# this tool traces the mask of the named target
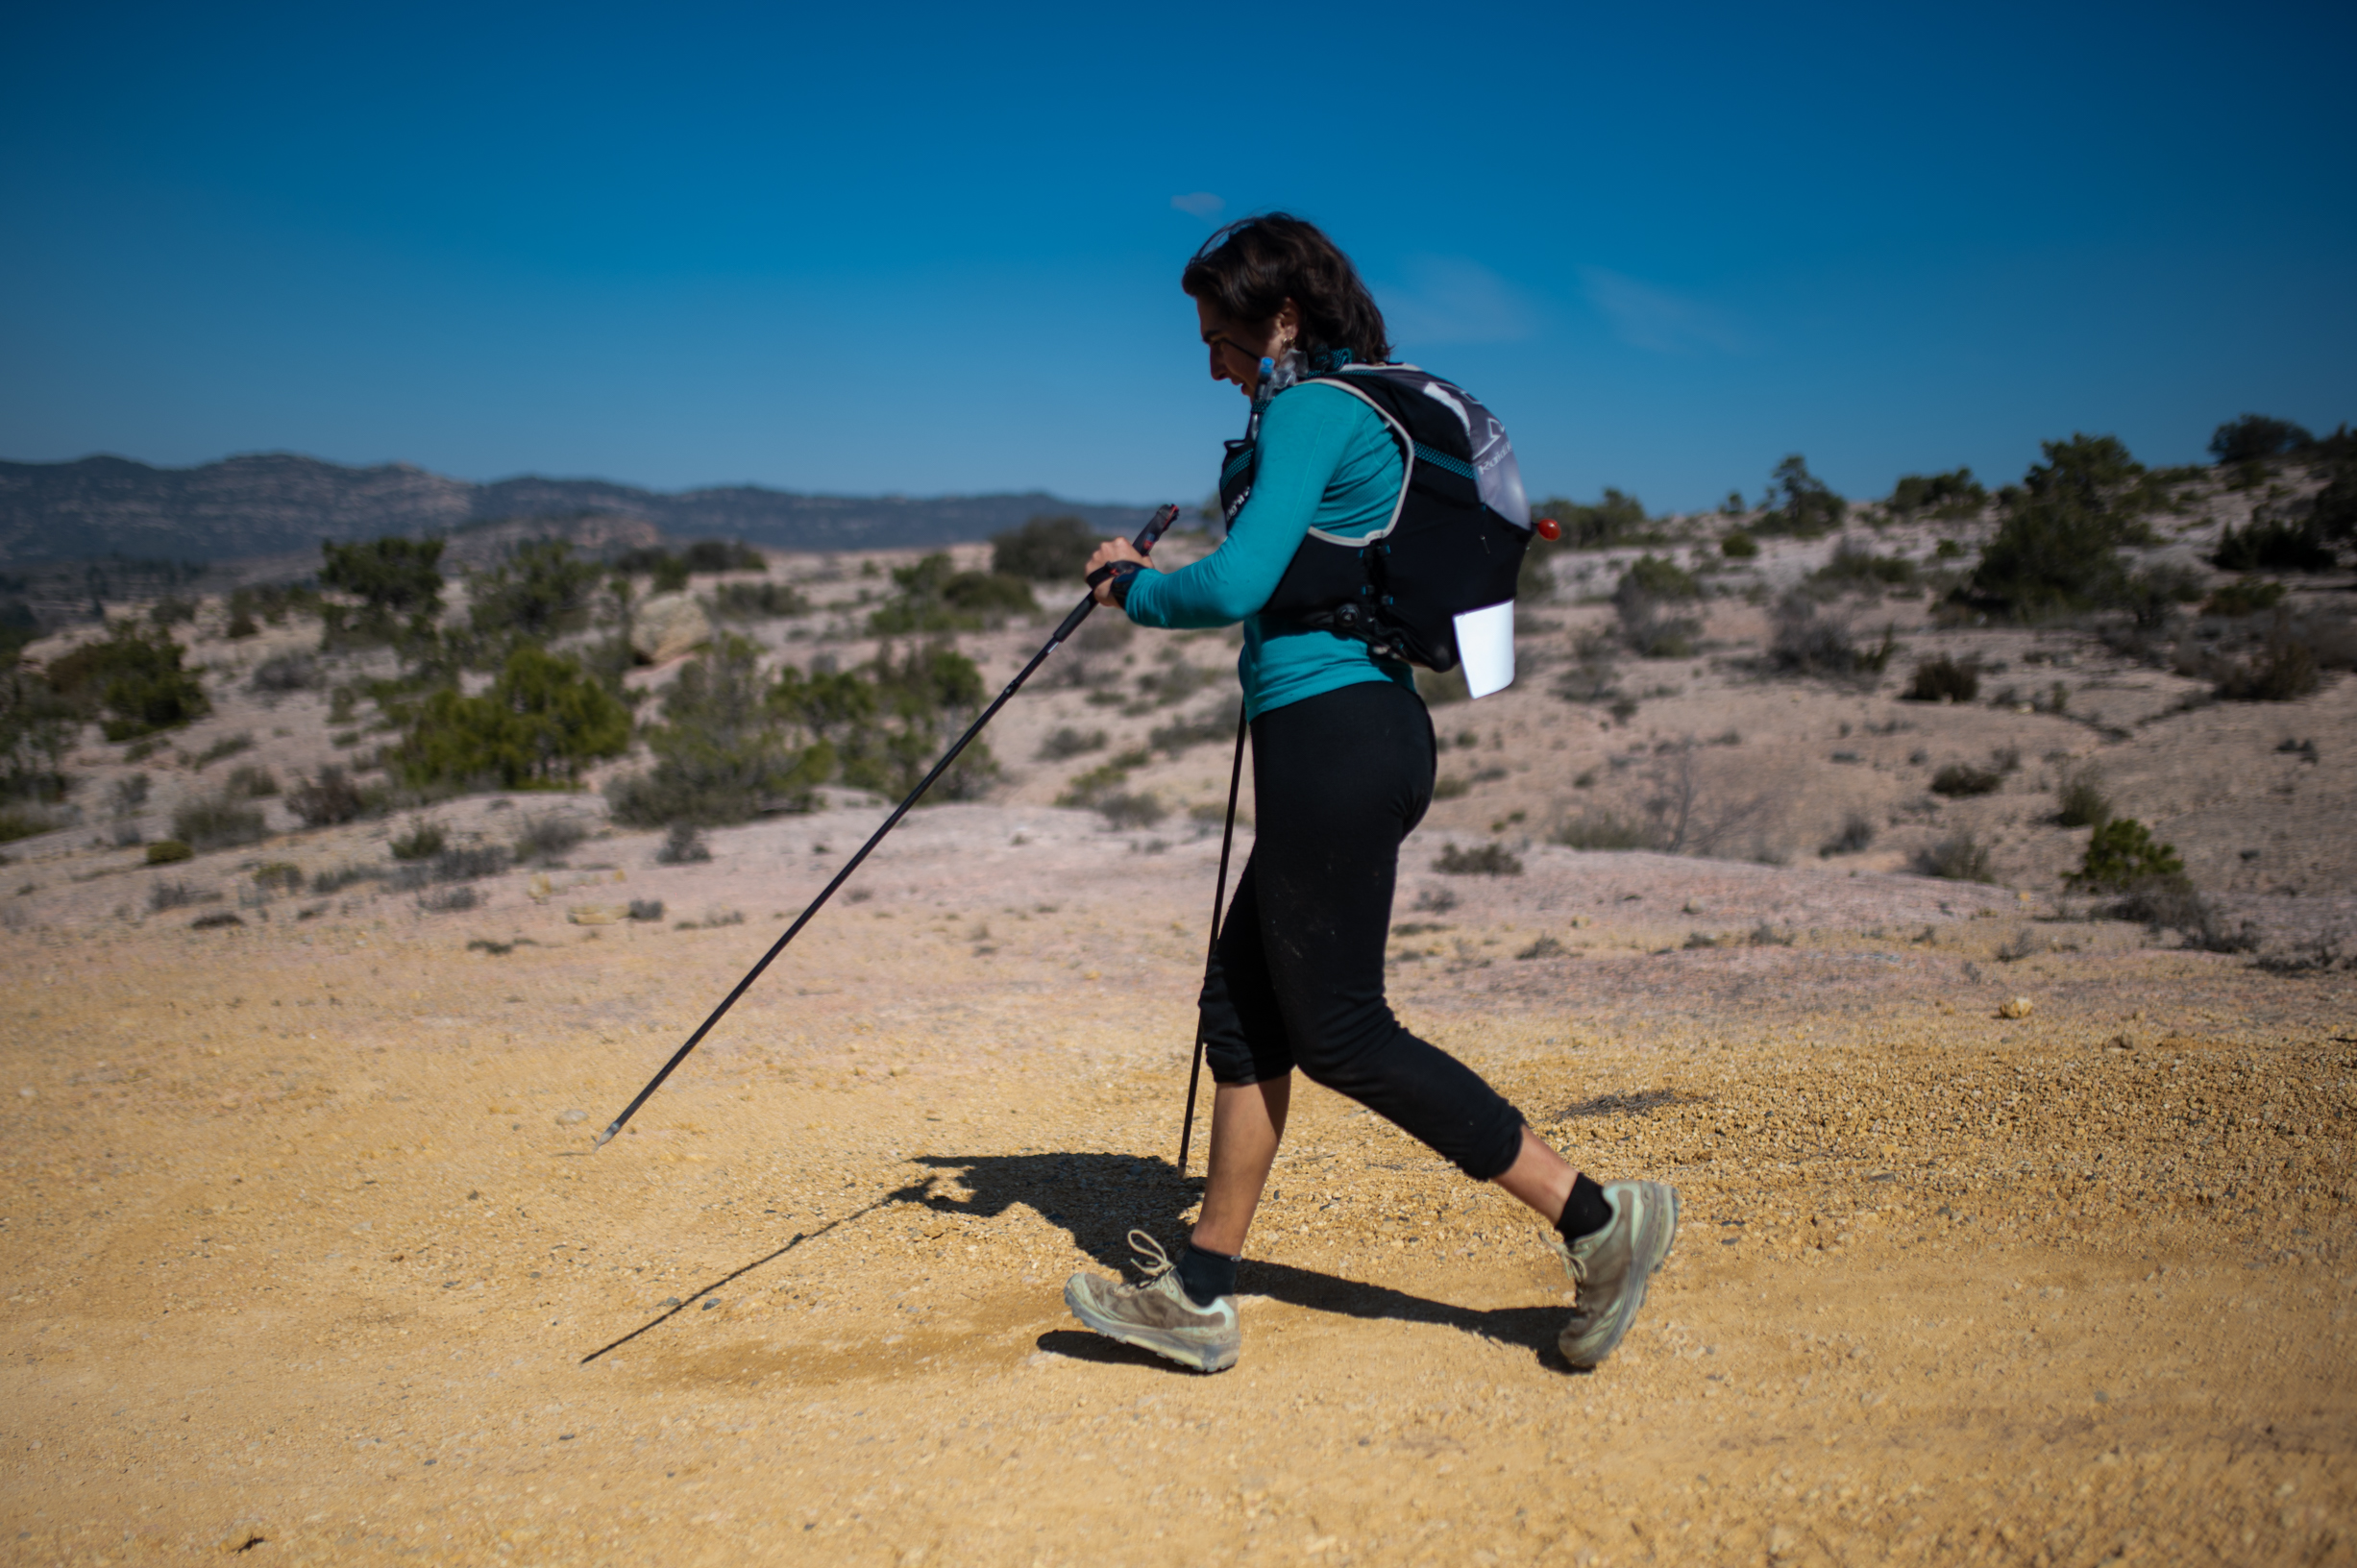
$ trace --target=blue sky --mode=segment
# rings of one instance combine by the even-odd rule
[[[1506,419],[1537,493],[1632,489],[1657,509],[1709,504],[1796,450],[1845,494],[1881,495],[1899,474],[1968,463],[1988,478],[2017,478],[2044,437],[2115,431],[2149,461],[2195,461],[2218,422],[2255,409],[2324,428],[2357,416],[2357,95],[2345,90],[2357,15],[2348,6],[1399,7],[41,7],[16,17],[0,87],[0,456],[49,461],[104,451],[172,465],[269,449],[493,478],[529,471],[675,488],[731,481],[859,494],[1043,488],[1090,500],[1198,499],[1242,404],[1207,380],[1177,270],[1216,219],[1282,206],[1328,226],[1377,287],[1402,355],[1467,385]]]

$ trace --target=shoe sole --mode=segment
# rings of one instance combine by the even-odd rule
[[[1082,1324],[1100,1335],[1144,1350],[1207,1375],[1232,1368],[1238,1358],[1238,1347],[1224,1347],[1224,1355],[1168,1331],[1156,1331],[1112,1318],[1096,1311],[1087,1297],[1079,1292],[1076,1283],[1068,1283],[1064,1294],[1068,1308]]]
[[[1636,1279],[1633,1288],[1625,1293],[1609,1337],[1585,1360],[1576,1360],[1566,1352],[1566,1360],[1575,1367],[1592,1371],[1617,1349],[1643,1306],[1653,1274],[1658,1270],[1674,1246],[1681,1206],[1676,1188],[1659,1184],[1667,1195],[1663,1201],[1648,1203],[1632,1244],[1633,1266]]]

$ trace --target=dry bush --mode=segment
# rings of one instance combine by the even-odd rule
[[[1974,700],[1978,692],[1978,672],[1976,661],[1969,658],[1963,661],[1942,654],[1916,664],[1903,699],[1912,701],[1963,703]]]
[[[1860,649],[1854,643],[1847,621],[1822,615],[1816,602],[1804,593],[1788,594],[1778,605],[1768,654],[1769,666],[1780,673],[1829,676],[1879,675],[1896,649],[1895,626],[1886,625],[1879,643],[1871,649]]]
[[[692,823],[680,822],[670,826],[664,845],[657,850],[655,858],[659,864],[674,865],[709,862],[713,857],[701,831]]]
[[[252,844],[267,837],[268,832],[262,812],[225,796],[190,801],[175,811],[172,820],[172,836],[201,851]]]
[[[1819,850],[1821,857],[1860,852],[1872,845],[1877,831],[1875,823],[1863,813],[1853,811],[1846,815],[1840,828]]]
[[[1951,880],[1989,883],[1993,881],[1990,848],[1979,844],[1970,830],[1958,832],[1918,852],[1914,859],[1914,868],[1920,874]]]
[[[2099,826],[2111,819],[2111,802],[2101,788],[2102,774],[2099,767],[2089,764],[2066,775],[2058,790],[2057,823],[2065,827]]]
[[[1502,845],[1493,843],[1469,850],[1461,850],[1454,842],[1445,844],[1433,868],[1441,873],[1465,875],[1472,874],[1496,876],[1524,874],[1523,863]]]

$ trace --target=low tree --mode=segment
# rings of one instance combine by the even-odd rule
[[[1986,503],[1989,492],[1974,477],[1969,466],[1946,473],[1903,476],[1898,482],[1887,503],[1894,513],[1903,515],[1924,511],[1939,516],[1966,515]]]
[[[1788,455],[1772,470],[1768,500],[1771,507],[1753,527],[1755,533],[1784,534],[1805,539],[1820,537],[1839,527],[1847,512],[1847,502],[1809,471],[1804,455],[1797,453]]]
[[[2315,439],[2307,430],[2291,422],[2255,413],[2247,413],[2220,426],[2214,432],[2207,449],[2220,465],[2247,463],[2295,452],[2315,444]]]
[[[816,786],[833,774],[837,764],[832,746],[822,737],[800,747],[790,744],[781,722],[783,710],[764,686],[759,668],[759,647],[743,637],[729,636],[683,668],[661,698],[662,722],[644,732],[655,764],[646,773],[621,776],[605,790],[617,821],[639,826],[714,826],[747,821],[767,810],[809,810]]]
[[[1975,599],[2019,621],[2124,601],[2129,592],[2118,552],[2124,545],[2146,542],[2151,536],[2140,518],[2149,504],[2146,469],[2116,437],[2075,434],[2069,441],[2042,443],[2047,461],[2028,470],[2021,486],[2001,496],[2005,515],[1960,597]]]
[[[45,673],[50,685],[66,708],[84,718],[102,718],[102,731],[109,741],[124,741],[186,724],[212,711],[197,672],[184,666],[183,649],[167,631],[119,622],[105,640],[86,644],[50,663]]]
[[[471,623],[476,632],[503,647],[518,640],[537,641],[584,625],[594,590],[602,573],[596,563],[577,557],[569,542],[552,539],[519,545],[503,563],[473,575],[469,579]]]
[[[411,713],[407,733],[391,762],[411,785],[450,784],[515,789],[569,783],[586,763],[626,751],[630,736],[629,709],[585,673],[579,663],[527,642],[510,651],[499,676],[483,694],[470,697],[449,686],[430,693]]]
[[[420,540],[389,536],[353,544],[322,541],[323,566],[318,578],[322,587],[357,598],[361,602],[356,620],[341,605],[323,606],[324,632],[330,643],[355,637],[372,641],[389,641],[398,634],[405,620],[412,632],[428,631],[441,612],[444,577],[439,565],[446,542],[438,537]]]

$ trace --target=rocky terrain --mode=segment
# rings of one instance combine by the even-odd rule
[[[1937,581],[1825,597],[1820,613],[1894,648],[1881,669],[1830,679],[1776,668],[1777,596],[1825,568],[1840,542],[1774,540],[1732,561],[1699,520],[1620,551],[1566,553],[1522,617],[1517,685],[1476,703],[1433,687],[1444,795],[1406,850],[1391,947],[1392,998],[1412,1026],[1480,1066],[1584,1169],[1676,1182],[1685,1224],[1635,1334],[1600,1372],[1573,1375],[1553,1353],[1568,1286],[1528,1216],[1343,1100],[1305,1090],[1243,1272],[1244,1360],[1206,1380],[1086,1335],[1060,1305],[1068,1272],[1123,1268],[1133,1225],[1174,1245],[1200,1189],[1174,1163],[1228,765],[1231,637],[1094,631],[1055,660],[989,734],[1005,774],[982,799],[921,810],[612,1145],[589,1142],[881,817],[877,798],[831,786],[820,810],[710,831],[710,860],[667,863],[664,834],[616,829],[596,791],[466,796],[315,829],[265,796],[267,841],[151,867],[141,847],[237,766],[293,780],[367,761],[390,734],[334,689],[391,673],[388,653],[336,654],[314,684],[256,691],[263,663],[318,643],[303,618],[233,642],[216,600],[182,628],[216,710],[138,757],[84,733],[59,826],[11,844],[0,915],[0,1231],[3,1560],[644,1563],[2349,1562],[2357,1531],[2350,1334],[2357,1241],[2357,683],[2334,672],[2296,701],[2241,702],[2099,624],[2009,629],[1940,613]],[[2229,942],[2120,919],[2064,883],[2090,833],[2053,820],[2075,778],[2173,845]],[[793,581],[812,609],[749,625],[770,666],[857,668],[899,554],[783,556],[728,580]],[[1709,585],[1690,652],[1654,660],[1613,650],[1612,584],[1641,551],[1674,556]],[[425,821],[457,846],[576,843],[456,884],[404,878],[389,849]],[[1944,571],[1939,538],[1976,545],[1970,519],[1854,529],[1851,546]],[[2216,490],[2148,550],[2195,565],[2253,498]],[[1911,669],[1945,653],[1981,673],[1970,702],[1905,700]],[[1020,618],[958,644],[1003,681],[1048,624]],[[2346,578],[2296,582],[2291,610],[2328,621]],[[1963,836],[1986,853],[1976,881],[1922,870]],[[2254,647],[2266,625],[2202,618],[2225,652]],[[1986,794],[1933,791],[1942,768],[1991,774]]]

